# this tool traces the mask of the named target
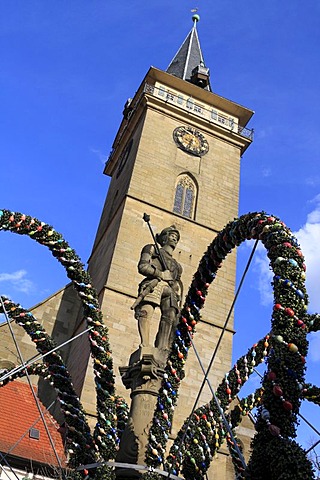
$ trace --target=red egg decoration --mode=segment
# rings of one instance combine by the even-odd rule
[[[287,411],[291,411],[293,408],[292,404],[291,403],[291,402],[286,400],[286,401],[283,402],[283,408]]]
[[[275,396],[279,396],[279,397],[283,395],[283,392],[280,386],[276,385],[273,388],[273,392]]]
[[[269,431],[271,434],[271,435],[275,436],[279,436],[280,434],[280,428],[274,425],[270,424],[268,427]]]

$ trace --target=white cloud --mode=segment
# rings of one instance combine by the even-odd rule
[[[308,224],[312,224],[319,223],[320,221],[320,210],[315,210],[308,214],[306,226],[308,226]]]
[[[315,209],[308,215],[306,224],[295,233],[301,246],[301,249],[305,257],[305,262],[307,266],[306,277],[306,285],[309,298],[308,312],[320,312],[320,251],[319,247],[320,243],[320,194],[313,200],[316,204]],[[311,361],[318,362],[320,361],[320,331],[310,335],[309,357]]]
[[[314,209],[308,214],[306,222],[298,231],[293,233],[297,238],[305,258],[305,262],[307,266],[306,279],[306,285],[309,296],[309,312],[320,312],[320,221],[320,195],[317,195],[312,202],[316,204]],[[265,306],[272,303],[272,291],[270,285],[272,278],[272,273],[269,267],[269,261],[266,255],[266,252],[263,246],[259,244],[259,248],[257,249],[254,261],[254,268],[257,272],[258,279],[257,284],[261,299],[261,304]]]
[[[273,276],[272,272],[269,266],[269,259],[267,258],[266,251],[262,245],[260,246],[263,248],[258,248],[256,252],[256,256],[254,262],[254,269],[258,274],[258,278],[257,287],[259,291],[260,297],[260,301],[261,305],[265,306],[272,305],[273,299],[273,293],[271,283]]]
[[[312,177],[307,177],[305,181],[306,185],[316,187],[314,186],[318,186],[320,183],[320,178],[319,176],[316,176]]]
[[[271,136],[272,135],[274,131],[274,127],[273,126],[269,126],[269,127],[263,129],[259,129],[256,134],[256,138],[261,139],[267,138]]]
[[[20,280],[26,275],[26,271],[24,270],[20,270],[12,273],[0,273],[0,281],[12,281],[14,282]]]
[[[306,222],[298,231],[293,233],[297,238],[305,258],[305,262],[307,267],[306,276],[306,286],[309,297],[308,313],[320,313],[320,217],[320,194],[313,199],[314,208],[307,216]],[[257,285],[260,295],[260,301],[261,305],[266,306],[271,305],[273,300],[273,295],[270,283],[273,275],[269,267],[269,261],[266,255],[266,252],[263,246],[259,244],[254,260],[254,268],[257,274]],[[310,359],[313,361],[320,361],[320,332],[310,335]]]
[[[319,362],[320,360],[320,332],[316,332],[309,335],[309,343],[310,341],[309,348],[309,357],[311,361],[315,362]]]
[[[264,168],[262,171],[262,176],[265,177],[270,177],[271,175],[271,169],[269,168]]]
[[[0,282],[4,282],[7,290],[12,288],[16,291],[28,294],[32,293],[34,291],[35,287],[34,283],[26,277],[28,273],[24,270],[20,270],[10,273],[0,273]]]
[[[101,151],[101,150],[93,148],[90,148],[91,153],[93,153],[100,161],[103,165],[105,164],[108,158],[106,154],[102,152]]]
[[[271,306],[273,301],[273,293],[271,283],[273,276],[272,272],[269,266],[269,260],[267,256],[267,252],[265,248],[260,241],[257,245],[254,257],[253,258],[252,269],[254,273],[254,283],[251,284],[253,289],[259,291],[260,303],[263,306]],[[253,240],[246,240],[239,248],[245,249],[252,250],[253,244]]]
[[[320,197],[319,195],[315,198],[316,204],[316,208],[308,214],[306,223],[296,232],[294,232],[300,244],[303,253],[305,257],[305,262],[307,266],[306,277],[306,285],[309,296],[309,311],[316,312],[320,312],[320,252],[319,248],[320,242]]]

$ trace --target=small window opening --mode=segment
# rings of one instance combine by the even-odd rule
[[[38,429],[34,428],[30,428],[29,433],[29,437],[33,439],[38,440],[40,439],[40,431]]]

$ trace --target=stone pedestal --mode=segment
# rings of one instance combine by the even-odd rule
[[[121,440],[120,449],[116,459],[117,462],[128,463],[139,465],[145,465],[145,453],[148,440],[149,431],[156,406],[158,393],[164,373],[164,369],[168,352],[152,347],[142,347],[130,356],[129,366],[119,367],[123,382],[126,388],[131,389],[131,403],[129,419]],[[117,478],[136,478],[140,477],[139,471],[131,469],[119,469],[117,471]]]

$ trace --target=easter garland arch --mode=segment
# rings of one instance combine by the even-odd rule
[[[73,390],[71,380],[60,355],[54,352],[46,358],[50,378],[58,392],[62,410],[70,412],[66,417],[69,434],[68,442],[71,459],[70,463],[73,467],[101,457],[105,460],[114,459],[118,448],[119,440],[117,425],[117,411],[123,424],[126,418],[128,408],[124,400],[115,396],[113,365],[107,327],[103,323],[102,313],[99,308],[98,297],[88,274],[84,269],[80,259],[61,234],[55,231],[53,227],[31,216],[7,210],[0,210],[0,230],[9,231],[21,235],[27,235],[38,243],[47,247],[58,261],[65,269],[68,277],[72,282],[78,294],[82,304],[84,316],[89,333],[91,355],[93,359],[96,389],[98,421],[92,436],[84,416],[83,410],[79,400]],[[6,313],[25,329],[41,354],[45,354],[53,349],[55,345],[51,338],[31,314],[18,304],[14,304],[11,300],[3,298],[3,304],[7,306]],[[113,475],[108,467],[98,469],[100,478],[112,478]],[[44,373],[46,369],[33,368],[33,373]],[[61,384],[65,385],[63,394],[68,397],[67,403],[60,389]],[[11,379],[16,378],[13,373]]]
[[[229,223],[215,238],[200,262],[188,292],[167,364],[150,433],[146,454],[146,464],[152,468],[164,463],[167,471],[176,474],[182,473],[187,480],[203,478],[218,447],[226,439],[233,458],[237,478],[260,480],[290,479],[301,480],[314,478],[311,465],[301,447],[295,441],[297,416],[302,398],[319,404],[319,387],[304,384],[305,360],[308,349],[307,332],[320,330],[320,320],[318,315],[307,315],[306,310],[308,301],[305,285],[305,268],[303,256],[296,240],[289,229],[278,219],[262,212],[247,214]],[[246,239],[260,239],[266,248],[273,273],[274,303],[270,332],[241,357],[219,385],[216,394],[219,404],[213,401],[197,409],[184,424],[165,461],[164,455],[179,387],[184,375],[184,366],[195,330],[210,285],[227,254]],[[0,229],[31,237],[40,244],[47,246],[53,255],[65,268],[81,299],[88,328],[96,383],[98,421],[93,437],[88,431],[84,436],[88,451],[86,457],[81,456],[81,441],[79,452],[74,454],[74,467],[86,460],[101,457],[104,461],[115,458],[119,438],[117,424],[117,411],[122,410],[124,423],[128,406],[116,400],[111,355],[108,339],[108,331],[104,325],[96,294],[79,258],[59,233],[50,226],[34,218],[2,209],[0,213]],[[255,405],[259,405],[257,432],[252,444],[253,452],[248,466],[244,469],[240,462],[232,439],[221,422],[221,412],[225,412],[232,429],[238,425],[243,415]],[[30,313],[8,299],[3,299],[10,308],[10,317],[23,326],[35,343],[40,353],[52,349],[51,340]],[[230,413],[228,407],[252,372],[255,363],[267,359],[267,370],[260,389],[239,403]],[[49,375],[57,389],[63,376],[66,385],[71,388],[67,371],[56,354],[45,368],[34,364],[31,373]],[[91,477],[105,480],[114,478],[114,472],[105,466],[88,472]],[[72,406],[72,417],[75,422],[83,417],[80,403]],[[147,479],[160,478],[158,474],[152,471],[142,476]],[[77,450],[76,437],[71,435],[70,441]],[[86,430],[86,420],[82,419]]]
[[[187,480],[203,478],[217,449],[226,437],[229,444],[239,478],[259,480],[271,480],[292,478],[304,480],[314,478],[311,464],[303,450],[293,439],[296,435],[297,416],[302,398],[314,395],[315,403],[319,400],[317,387],[305,385],[305,360],[308,349],[307,332],[319,330],[319,317],[306,314],[308,300],[305,284],[305,267],[303,255],[296,239],[288,227],[278,218],[261,212],[246,214],[228,224],[214,239],[201,260],[188,292],[179,323],[160,392],[146,454],[147,465],[154,467],[164,460],[164,454],[180,383],[184,375],[184,366],[195,330],[210,285],[228,253],[247,239],[260,239],[266,249],[273,272],[274,305],[271,321],[271,331],[266,337],[252,347],[247,354],[239,359],[218,387],[216,395],[219,401],[219,408],[213,401],[197,410],[181,429],[167,459],[166,469],[176,475],[181,471]],[[262,391],[254,397],[259,406],[259,414],[256,426],[257,432],[252,443],[253,452],[246,470],[240,467],[237,456],[219,419],[221,410],[226,412],[228,407],[250,375],[256,362],[267,359],[267,370],[262,383]],[[240,416],[230,413],[232,427],[236,426]],[[154,473],[147,473],[145,479],[158,478]],[[277,451],[281,452],[285,457],[278,457]],[[184,430],[189,427],[190,434]],[[182,445],[181,438],[186,442]]]

